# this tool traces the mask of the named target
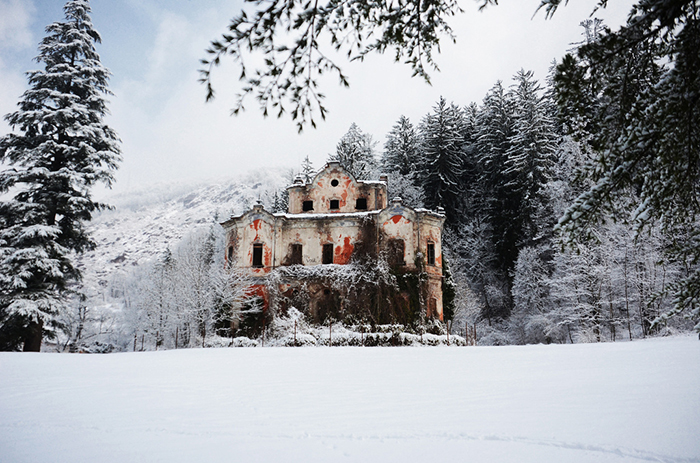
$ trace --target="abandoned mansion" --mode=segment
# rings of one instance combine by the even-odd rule
[[[226,260],[228,268],[236,268],[252,278],[254,286],[267,305],[271,298],[283,301],[281,306],[292,304],[320,323],[328,316],[336,317],[351,316],[368,317],[379,323],[396,322],[409,323],[421,315],[442,320],[443,314],[442,288],[443,280],[441,241],[444,213],[406,207],[399,197],[387,202],[387,176],[381,176],[379,181],[359,181],[336,162],[329,162],[309,183],[298,177],[288,189],[288,213],[270,213],[259,203],[245,213],[222,222],[226,235]],[[382,275],[388,276],[391,284],[381,286]]]

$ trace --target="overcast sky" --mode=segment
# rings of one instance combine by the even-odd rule
[[[479,13],[476,1],[461,0],[465,13],[450,21],[457,36],[456,45],[444,40],[441,54],[435,57],[442,71],[432,75],[432,86],[412,76],[409,66],[393,63],[392,54],[371,56],[363,63],[339,62],[350,78],[351,89],[340,88],[334,79],[326,83],[328,118],[315,129],[309,128],[299,135],[291,119],[263,118],[251,100],[244,115],[230,116],[237,84],[230,66],[216,69],[214,78],[217,100],[205,104],[205,90],[197,81],[198,60],[206,56],[204,51],[211,40],[217,38],[242,5],[240,0],[92,0],[93,22],[104,42],[97,47],[104,65],[112,71],[109,123],[121,136],[124,161],[117,175],[116,192],[130,191],[152,182],[191,181],[231,177],[250,169],[273,166],[298,167],[307,154],[318,169],[353,122],[382,145],[386,135],[402,113],[416,125],[441,96],[458,104],[479,103],[498,79],[509,85],[511,77],[521,68],[534,71],[537,79],[543,80],[553,59],[559,59],[581,36],[579,22],[589,16],[597,0],[573,0],[569,6],[560,8],[552,20],[545,20],[542,11],[532,18],[540,0],[501,0],[499,5]],[[16,104],[26,85],[25,71],[38,67],[33,60],[47,24],[63,19],[63,0],[0,0],[0,115],[15,111]],[[631,0],[614,0],[608,9],[595,13],[612,27],[623,23],[630,8]],[[2,120],[0,135],[10,130]]]

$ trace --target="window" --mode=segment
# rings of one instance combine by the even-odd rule
[[[325,264],[332,264],[333,262],[333,244],[324,244],[322,250],[322,263]]]
[[[263,267],[263,245],[261,244],[254,244],[253,247],[253,259],[252,266],[258,268]]]
[[[303,211],[312,211],[314,210],[313,205],[313,201],[307,200],[309,201],[303,201],[303,208],[302,206]]]
[[[234,250],[233,246],[229,246],[228,249],[228,259],[227,259],[229,262],[232,261],[233,257]]]
[[[336,200],[330,200],[330,209],[333,210],[338,210],[339,208],[339,200],[335,199]]]
[[[356,207],[354,207],[358,210],[366,210],[367,208],[367,199],[365,198],[358,198],[356,201]]]
[[[435,244],[433,243],[428,243],[427,246],[427,261],[429,265],[435,265]]]
[[[394,266],[405,265],[404,255],[405,249],[405,245],[404,240],[400,239],[389,239],[387,247],[387,260],[390,266]]]
[[[302,244],[292,244],[291,247],[291,258],[290,262],[292,266],[296,264],[301,265],[303,264],[302,260],[303,256],[302,251]]]
[[[333,179],[331,182],[331,186],[336,187],[339,185],[339,181],[337,179]]]

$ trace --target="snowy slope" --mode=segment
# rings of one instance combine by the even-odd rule
[[[115,210],[107,210],[97,215],[88,225],[90,231],[98,246],[96,250],[77,256],[78,261],[88,293],[98,292],[112,280],[127,271],[131,267],[142,264],[162,254],[167,247],[174,248],[182,237],[199,228],[207,228],[227,218],[233,213],[242,213],[259,199],[266,202],[275,190],[285,188],[284,169],[254,171],[240,178],[207,184],[191,185],[175,184],[154,186],[148,189],[105,198],[105,202],[115,206]]]
[[[0,353],[0,463],[44,462],[169,462],[429,462],[438,461],[495,462],[700,462],[700,343],[696,337],[674,337],[624,343],[506,347],[416,348],[274,348],[216,349],[97,355]]]

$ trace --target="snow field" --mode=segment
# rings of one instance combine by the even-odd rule
[[[409,462],[440,461],[498,462],[700,462],[700,343],[694,335],[632,342],[554,346],[367,348],[342,347],[197,349],[173,351],[92,355],[0,353],[0,462],[332,462]]]

